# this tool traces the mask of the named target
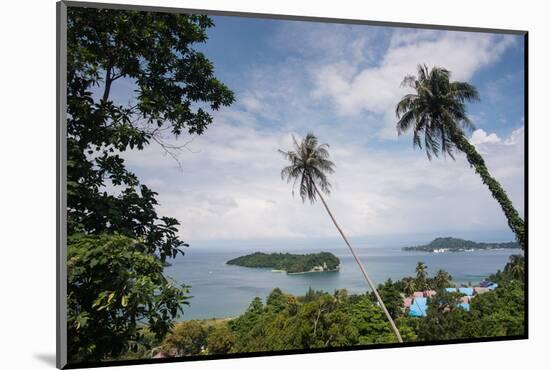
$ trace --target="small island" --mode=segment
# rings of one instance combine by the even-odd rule
[[[520,248],[519,244],[516,242],[493,243],[477,242],[451,237],[440,237],[433,240],[433,241],[426,245],[403,247],[403,251],[418,251],[438,253],[451,252],[465,252],[481,250],[506,249],[516,249]]]
[[[254,268],[271,268],[273,272],[285,272],[288,274],[295,274],[339,271],[340,265],[340,261],[338,257],[328,252],[324,252],[308,254],[273,253],[269,254],[260,252],[255,253],[235,258],[225,262],[229,265],[233,265]]]

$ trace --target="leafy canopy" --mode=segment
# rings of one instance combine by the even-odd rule
[[[139,181],[135,174],[128,170],[120,153],[133,149],[141,150],[153,141],[159,144],[172,154],[176,147],[166,142],[166,135],[202,134],[213,119],[209,111],[231,104],[234,99],[233,93],[213,75],[214,67],[204,54],[194,49],[194,44],[205,42],[207,38],[206,30],[214,25],[208,16],[183,15],[154,12],[69,7],[68,12],[67,88],[68,115],[67,119],[68,161],[68,218],[69,232],[98,233],[116,231],[132,237],[144,237],[149,250],[158,252],[162,259],[175,256],[184,244],[176,235],[179,222],[171,217],[159,217],[155,210],[157,194]],[[119,102],[112,97],[112,86],[124,79],[122,87],[131,86],[126,92],[130,96],[130,101]],[[111,186],[117,190],[109,193],[106,189]]]
[[[177,324],[165,338],[161,347],[166,352],[171,352],[175,351],[178,356],[198,355],[201,352],[206,341],[207,333],[206,329],[197,321],[186,321]]]
[[[338,268],[340,264],[339,258],[329,252],[325,252],[305,254],[273,253],[269,254],[260,252],[256,252],[251,254],[232,259],[226,262],[227,264],[254,268],[271,268],[279,270],[284,270],[288,273],[296,273],[309,271],[318,266],[324,267],[328,270],[334,270]]]
[[[166,319],[182,312],[182,304],[188,304],[187,287],[177,285],[163,275],[164,264],[155,256],[143,252],[147,249],[144,244],[122,235],[74,235],[69,238],[67,267],[68,275],[68,324],[69,358],[73,361],[86,361],[101,360],[107,357],[116,357],[130,350],[135,350],[138,344],[144,340],[143,324],[148,325],[148,330],[160,340],[168,331],[171,323]]]
[[[213,64],[194,46],[207,40],[207,29],[214,25],[210,17],[154,12],[68,7],[67,23],[67,206],[69,245],[68,275],[68,315],[69,361],[94,361],[115,357],[129,349],[142,348],[151,342],[141,334],[141,325],[146,325],[159,340],[165,335],[186,299],[187,287],[175,287],[162,275],[166,259],[176,257],[187,244],[178,237],[179,220],[157,214],[157,193],[141,182],[127,167],[122,155],[128,150],[142,150],[151,143],[157,144],[174,157],[182,147],[167,142],[168,138],[202,134],[213,120],[212,112],[235,101],[233,93],[215,77]]]

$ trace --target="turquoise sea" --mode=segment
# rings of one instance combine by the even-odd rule
[[[258,296],[264,299],[276,286],[285,292],[301,296],[310,288],[332,292],[336,289],[345,288],[351,293],[361,293],[369,290],[351,254],[346,246],[332,247],[327,246],[300,248],[271,248],[263,246],[259,248],[225,250],[218,248],[185,248],[185,255],[170,261],[171,265],[164,272],[177,281],[191,286],[190,290],[191,298],[189,306],[184,306],[183,320],[219,317],[235,317],[244,312],[254,297]],[[427,264],[430,275],[442,268],[451,274],[455,283],[477,283],[498,270],[503,268],[511,254],[520,254],[520,249],[444,253],[406,252],[401,249],[403,245],[383,243],[387,245],[378,245],[366,248],[356,248],[365,267],[376,284],[381,283],[390,278],[395,280],[414,275],[417,262],[421,261]],[[308,253],[326,251],[333,253],[341,259],[341,271],[335,272],[292,275],[271,272],[271,269],[257,269],[226,265],[227,260],[256,251],[272,252]]]

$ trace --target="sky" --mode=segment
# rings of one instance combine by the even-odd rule
[[[280,171],[286,162],[277,149],[291,149],[291,134],[299,138],[311,132],[328,145],[337,170],[330,177],[332,192],[327,201],[339,223],[352,240],[378,237],[393,240],[419,235],[427,237],[468,235],[472,238],[502,241],[513,239],[501,209],[462,154],[429,161],[423,151],[412,147],[412,134],[396,135],[395,105],[407,91],[399,85],[405,75],[414,74],[419,63],[448,68],[452,73],[452,79],[470,82],[478,88],[482,101],[468,105],[468,113],[477,129],[467,136],[484,157],[491,174],[502,184],[520,213],[524,211],[524,87],[523,40],[521,36],[275,20],[234,17],[214,17],[216,26],[208,31],[209,41],[197,46],[214,63],[216,76],[235,92],[236,102],[231,106],[214,113],[214,122],[201,137],[179,137],[179,143],[189,142],[178,157],[181,167],[157,145],[124,154],[127,164],[143,182],[159,193],[159,214],[175,217],[181,221],[180,236],[192,245],[235,245],[246,241],[260,244],[262,240],[313,240],[337,237],[337,233],[321,204],[302,203],[299,197],[293,197],[291,185],[281,180]],[[130,100],[128,81],[120,80],[112,95],[118,100]]]

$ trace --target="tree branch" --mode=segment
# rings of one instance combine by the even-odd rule
[[[105,86],[104,91],[102,99],[103,103],[106,103],[110,93],[111,85],[113,81],[111,74],[112,74],[112,69],[113,68],[109,67],[106,69]]]

